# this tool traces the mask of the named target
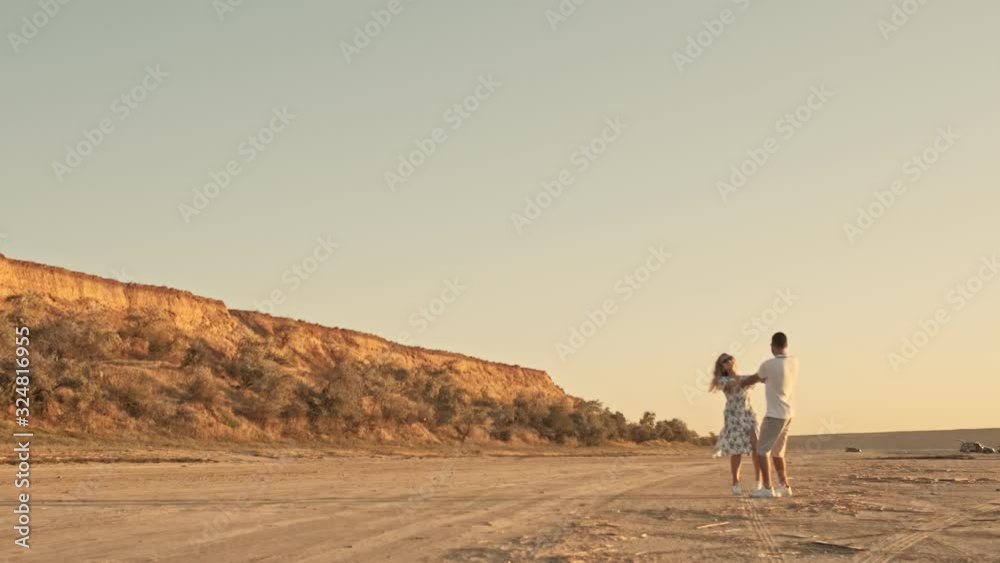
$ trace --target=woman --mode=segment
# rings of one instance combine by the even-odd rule
[[[735,371],[736,367],[735,358],[727,354],[722,354],[716,361],[710,391],[723,391],[727,399],[724,415],[724,427],[719,436],[716,448],[716,457],[731,456],[732,482],[732,493],[737,496],[741,495],[739,477],[743,455],[749,455],[753,459],[757,488],[761,487],[761,472],[756,454],[758,421],[747,394],[747,380],[749,376],[738,376]]]

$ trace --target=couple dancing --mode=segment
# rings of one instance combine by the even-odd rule
[[[735,358],[728,354],[721,355],[715,365],[710,391],[723,391],[727,399],[724,415],[724,426],[716,446],[716,456],[731,456],[732,491],[735,496],[741,495],[739,476],[743,455],[751,455],[756,477],[756,485],[750,496],[758,498],[773,498],[793,495],[789,484],[785,457],[789,426],[794,414],[792,399],[799,372],[798,359],[786,354],[788,343],[787,336],[780,332],[772,336],[771,349],[774,357],[762,364],[757,374],[749,376],[737,376]],[[764,383],[766,387],[767,412],[758,434],[757,417],[750,403],[747,390],[757,383]],[[773,460],[778,482],[776,487],[772,486],[769,458]]]

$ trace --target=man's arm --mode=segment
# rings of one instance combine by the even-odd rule
[[[768,379],[767,375],[768,373],[767,366],[769,365],[765,361],[759,368],[757,373],[745,380],[746,381],[745,386],[753,385],[757,383],[762,383],[766,384]]]

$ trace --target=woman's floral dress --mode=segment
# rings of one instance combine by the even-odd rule
[[[724,415],[724,427],[719,436],[716,447],[716,456],[749,455],[753,450],[751,436],[757,436],[757,417],[751,405],[745,388],[739,385],[740,377],[723,376],[719,378],[719,383],[722,387],[727,400]]]

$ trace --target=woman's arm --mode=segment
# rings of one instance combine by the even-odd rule
[[[762,381],[759,376],[759,374],[755,374],[751,376],[740,376],[740,385],[745,388],[756,384]]]

